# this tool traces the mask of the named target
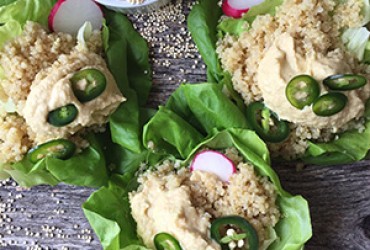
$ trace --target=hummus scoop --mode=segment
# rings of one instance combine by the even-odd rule
[[[303,74],[312,76],[319,84],[320,91],[322,95],[328,92],[327,88],[321,82],[330,75],[352,73],[351,68],[345,61],[340,60],[339,56],[323,55],[314,51],[306,55],[302,55],[296,47],[294,38],[289,33],[284,33],[277,38],[272,46],[267,51],[259,65],[257,75],[258,85],[262,93],[265,105],[277,114],[280,119],[307,126],[320,128],[341,127],[352,119],[361,117],[363,115],[366,101],[370,95],[370,88],[368,84],[360,89],[342,92],[348,100],[345,107],[339,112],[333,115],[325,117],[319,116],[313,111],[311,106],[306,106],[301,109],[293,106],[286,97],[286,88],[288,83],[295,77]]]
[[[82,52],[76,50],[70,54],[61,56],[51,67],[39,73],[32,84],[30,92],[25,103],[24,107],[21,111],[25,119],[27,124],[34,134],[34,138],[37,143],[43,142],[55,138],[65,138],[76,133],[76,132],[85,127],[104,124],[107,120],[109,116],[125,99],[118,88],[114,78],[108,69],[103,59],[99,55],[89,52]]]

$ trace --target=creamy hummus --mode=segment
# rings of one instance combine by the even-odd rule
[[[20,111],[35,136],[34,140],[38,143],[51,139],[58,138],[64,138],[75,133],[83,127],[87,127],[106,123],[110,114],[125,100],[117,86],[114,78],[108,69],[102,57],[94,53],[88,52],[82,55],[80,51],[77,50],[68,55],[63,55],[49,68],[39,73],[36,77],[32,84],[30,92],[25,103]],[[85,103],[80,103],[74,94],[71,85],[70,79],[77,71],[89,68],[99,69],[106,76],[106,87],[103,93],[95,99]],[[49,112],[69,104],[74,104],[78,110],[78,114],[74,121],[67,125],[62,127],[56,127],[48,123],[47,119]]]
[[[328,91],[321,84],[323,79],[331,75],[339,74],[352,73],[351,68],[335,51],[331,54],[325,55],[312,51],[309,54],[303,55],[297,50],[294,38],[287,33],[284,33],[276,38],[272,46],[268,49],[259,65],[257,75],[257,81],[263,97],[266,106],[277,114],[282,119],[295,123],[312,127],[323,128],[340,127],[355,118],[361,117],[364,112],[364,105],[370,94],[370,88],[369,84],[359,90],[345,91],[341,92],[348,97],[348,102],[345,108],[341,112],[329,117],[321,117],[316,115],[312,110],[311,106],[307,106],[301,111],[290,104],[286,97],[285,90],[287,84],[294,76],[304,74],[310,75],[320,83],[321,91],[321,95]]]
[[[182,185],[178,178],[167,184],[165,179],[155,175],[149,175],[140,191],[136,193],[131,193],[130,200],[132,211],[132,215],[137,223],[137,229],[138,233],[142,238],[146,246],[155,249],[153,242],[154,236],[159,233],[165,232],[174,236],[180,243],[183,249],[221,250],[220,246],[215,242],[211,240],[209,236],[210,220],[211,216],[203,211],[195,208],[191,202],[191,191],[189,186]]]

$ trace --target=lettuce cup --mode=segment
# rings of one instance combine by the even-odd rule
[[[369,139],[368,100],[370,96],[369,73],[366,54],[366,45],[370,34],[363,25],[369,22],[369,5],[367,1],[357,1],[353,3],[349,1],[310,1],[302,2],[290,0],[267,0],[250,7],[240,18],[227,17],[215,2],[203,0],[192,9],[189,16],[188,25],[193,37],[207,65],[208,81],[221,83],[227,88],[229,97],[236,101],[241,109],[246,109],[245,113],[252,129],[267,143],[273,157],[291,160],[299,158],[308,163],[327,165],[354,162],[364,158],[370,148]],[[208,9],[216,9],[211,14]],[[292,19],[297,21],[293,26]],[[356,149],[351,146],[356,143]]]
[[[290,195],[282,188],[278,176],[270,166],[270,157],[267,147],[254,131],[247,129],[248,123],[236,105],[224,95],[219,85],[205,83],[182,85],[173,93],[165,106],[160,108],[154,116],[144,125],[143,142],[147,150],[146,155],[139,155],[123,168],[120,175],[113,175],[108,187],[104,187],[92,194],[83,206],[85,215],[101,241],[103,249],[269,249],[301,249],[312,234],[308,203],[303,197]]]
[[[133,217],[137,224],[137,232],[147,247],[154,249],[165,243],[164,239],[160,241],[161,235],[166,234],[176,239],[182,249],[219,249],[235,245],[237,249],[243,249],[244,245],[249,245],[249,249],[266,249],[273,240],[274,235],[269,235],[280,218],[280,212],[276,204],[277,194],[274,185],[265,178],[257,176],[252,165],[244,162],[234,147],[218,151],[205,149],[196,154],[190,166],[176,170],[176,162],[168,160],[155,167],[154,171],[148,171],[138,177],[138,181],[140,185],[137,191],[129,193],[129,200]]]
[[[105,156],[104,147],[113,141],[125,148],[134,152],[140,152],[142,148],[140,141],[141,129],[140,108],[146,101],[151,85],[147,43],[134,29],[128,19],[121,14],[103,10],[105,19],[101,30],[93,29],[91,24],[87,22],[80,28],[77,36],[61,32],[52,32],[45,27],[55,1],[47,1],[37,4],[28,0],[18,1],[8,1],[0,6],[1,21],[0,33],[7,33],[0,42],[0,178],[12,177],[19,185],[28,187],[43,184],[55,185],[61,182],[77,185],[99,187],[107,183],[110,173],[107,167],[109,163]],[[131,33],[130,39],[119,34]],[[135,68],[134,72],[130,70],[131,66]]]
[[[308,204],[306,200],[300,196],[293,196],[283,190],[276,174],[269,165],[269,154],[265,145],[254,132],[246,129],[228,129],[217,133],[194,147],[185,159],[176,159],[171,153],[156,163],[144,163],[139,165],[134,178],[129,181],[122,176],[115,176],[108,187],[104,187],[92,194],[83,206],[85,214],[102,243],[104,249],[276,249],[301,249],[312,234]],[[186,147],[186,141],[177,148],[179,149]],[[172,131],[168,133],[181,133],[181,131]]]

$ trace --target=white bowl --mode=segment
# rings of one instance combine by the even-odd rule
[[[125,0],[94,0],[98,3],[110,9],[115,11],[124,13],[129,14],[148,12],[158,9],[163,6],[170,2],[170,0],[146,0],[141,4],[132,4]]]

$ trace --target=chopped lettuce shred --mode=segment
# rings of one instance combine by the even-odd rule
[[[366,25],[370,22],[370,0],[363,0],[363,4],[362,14],[364,18],[361,24],[362,27],[355,27],[347,29],[343,32],[342,37],[342,42],[346,45],[347,49],[355,55],[357,59],[366,63],[370,63],[370,50],[369,41],[370,33]]]
[[[232,87],[231,76],[220,67],[220,63],[216,53],[216,49],[217,37],[221,38],[226,34],[237,36],[242,32],[246,32],[248,28],[253,22],[256,16],[266,14],[274,15],[276,8],[282,4],[283,0],[267,0],[259,5],[252,7],[241,19],[225,18],[221,18],[222,14],[221,9],[213,0],[201,0],[193,8],[189,15],[188,22],[189,29],[194,40],[203,58],[206,58],[205,62],[207,66],[208,78],[208,82],[217,83],[224,86],[230,99],[234,101],[238,106],[240,110],[244,110],[245,106],[239,94],[234,91]],[[327,165],[350,163],[363,159],[367,154],[370,148],[370,124],[367,120],[365,126],[365,131],[354,130],[345,132],[339,135],[339,139],[326,143],[316,143],[310,142],[309,147],[306,153],[303,157],[303,161],[314,164]],[[369,39],[370,33],[366,27],[348,29],[343,32],[342,38],[348,49],[354,53],[359,60],[370,63],[370,44]],[[364,0],[363,14],[364,18],[363,25],[367,24],[370,20],[370,5],[369,0]],[[216,11],[212,14],[207,10],[211,5]],[[370,107],[366,106],[366,112],[370,113]],[[207,31],[202,31],[198,25],[202,24],[202,29]],[[218,13],[218,19],[214,16]],[[351,146],[356,144],[356,147]]]
[[[266,242],[264,249],[277,250],[290,250],[301,249],[306,241],[311,237],[312,233],[308,204],[306,200],[300,196],[293,196],[283,190],[277,175],[270,166],[270,159],[268,150],[264,142],[252,131],[247,129],[248,125],[240,111],[227,97],[222,95],[222,90],[217,84],[204,83],[202,84],[189,84],[181,85],[170,98],[166,105],[159,110],[145,125],[143,137],[143,144],[148,146],[148,150],[153,150],[150,160],[144,161],[150,166],[168,159],[180,162],[180,166],[187,167],[197,152],[202,148],[223,149],[230,147],[236,147],[245,160],[252,163],[259,175],[268,177],[275,186],[278,194],[278,204],[283,215],[275,228],[269,228],[270,242]],[[125,249],[146,249],[136,232],[136,225],[131,215],[131,209],[128,197],[129,192],[137,188],[136,178],[128,179],[121,175],[113,177],[108,187],[104,187],[92,194],[90,198],[84,203],[83,208],[85,214],[103,245],[104,249],[114,250]],[[142,167],[137,161],[130,166],[131,171],[137,171]],[[226,113],[228,119],[223,118]]]
[[[78,31],[77,35],[77,39],[78,45],[82,47],[86,47],[86,43],[90,38],[92,34],[93,30],[92,24],[89,22],[85,22]]]
[[[370,34],[366,27],[361,27],[359,28],[351,28],[344,31],[342,35],[342,40],[345,45],[346,45],[347,49],[355,55],[357,59],[361,61],[364,59],[365,49],[367,44],[369,40]]]

